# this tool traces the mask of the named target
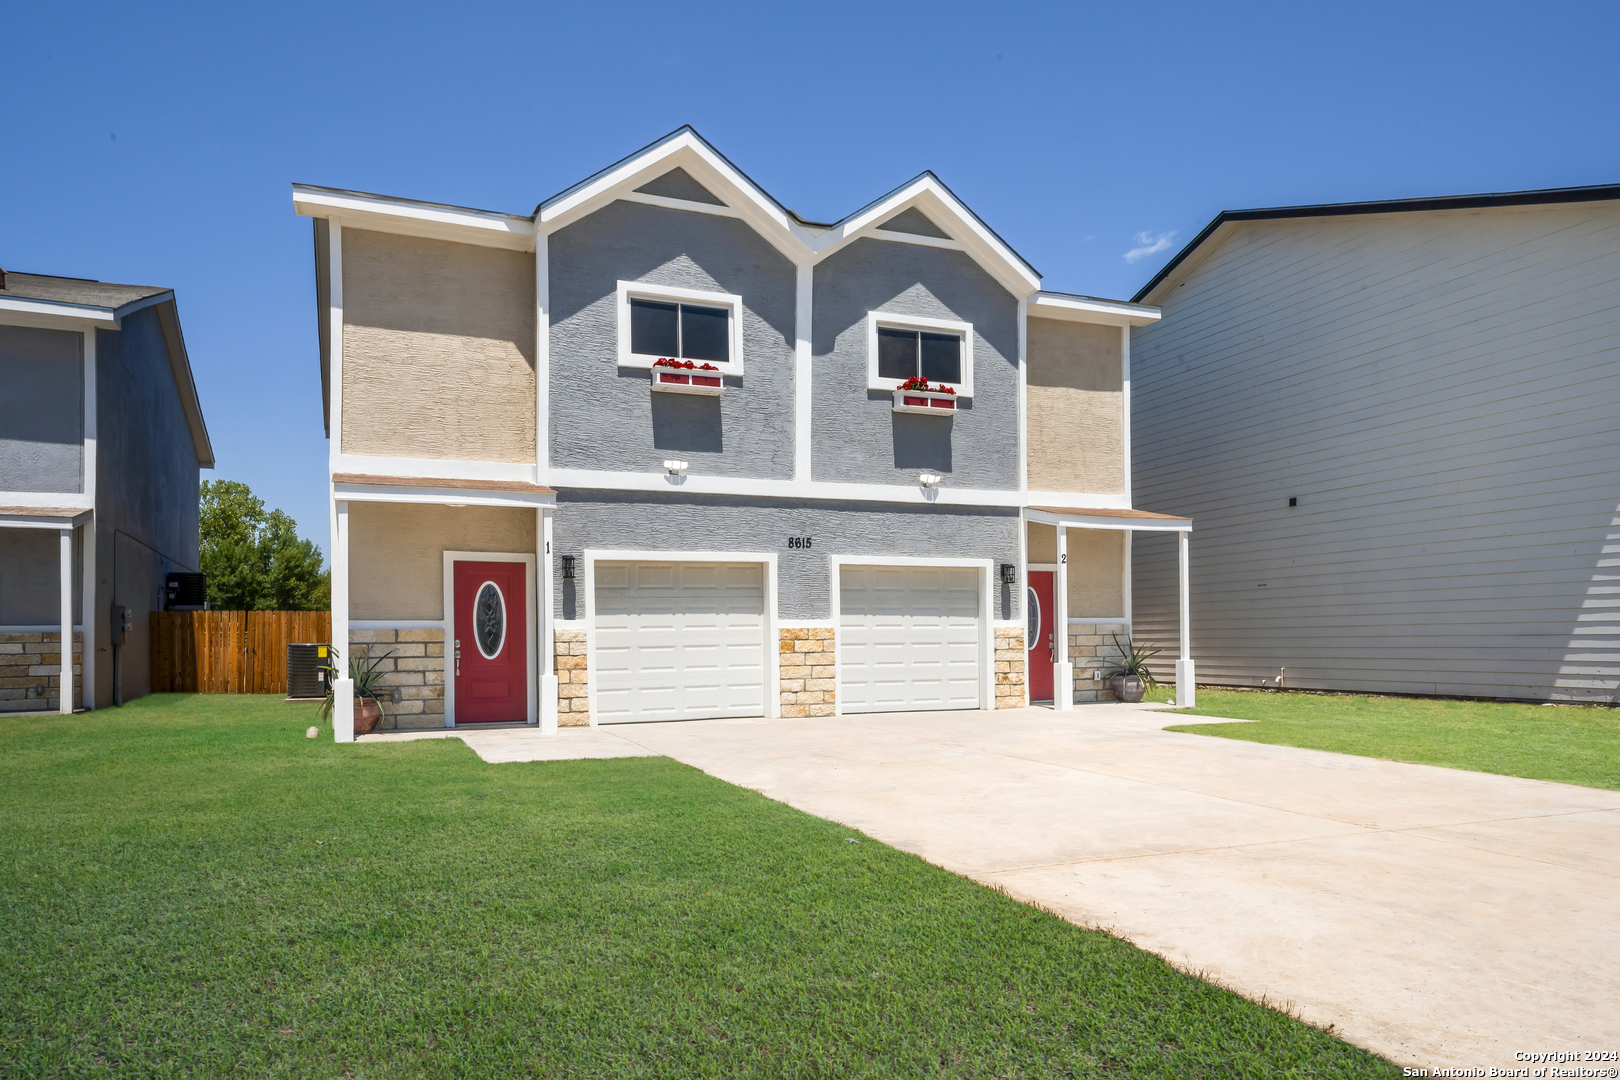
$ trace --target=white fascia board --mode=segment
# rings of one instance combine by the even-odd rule
[[[0,299],[0,324],[83,330],[86,324],[101,328],[119,329],[116,312],[110,308],[6,297]]]
[[[93,509],[93,495],[89,493],[10,492],[0,490],[0,507],[37,508]]]
[[[393,477],[405,479],[420,478],[466,480],[537,482],[535,463],[518,463],[408,458],[345,454],[340,453],[331,459],[331,472]]]
[[[1025,505],[1033,505],[1091,507],[1102,509],[1132,509],[1128,496],[1121,494],[1106,494],[1075,492],[1032,491],[1026,492]]]
[[[1159,320],[1162,315],[1160,308],[1132,303],[1095,299],[1086,299],[1043,292],[1037,292],[1029,298],[1028,317],[1122,326],[1144,326]]]
[[[908,208],[915,207],[926,215],[1015,296],[1024,297],[1039,290],[1040,278],[931,176],[924,176],[894,194],[814,239],[815,258],[818,262],[855,240],[871,234],[881,222]]]
[[[530,508],[555,506],[555,495],[538,493],[482,491],[476,489],[334,483],[332,497],[338,501],[424,504],[460,506],[488,506]]]
[[[1022,507],[1025,498],[1014,489],[955,489],[947,487],[924,489],[919,486],[814,482],[692,475],[673,477],[666,474],[552,468],[547,483],[558,489],[664,492],[677,491],[687,493],[806,500],[834,500],[926,505],[945,505],[999,507]]]
[[[340,193],[294,184],[294,211],[301,216],[334,219],[350,227],[516,250],[527,250],[532,247],[535,228],[532,219],[498,212],[451,208],[397,198],[357,193]]]
[[[796,264],[811,260],[811,234],[791,220],[785,212],[692,133],[683,132],[540,210],[537,227],[549,235],[621,197],[629,198],[637,187],[676,167],[684,168],[693,178],[725,202],[733,215],[746,221],[769,242]],[[632,201],[651,201],[638,197]]]
[[[1083,515],[1058,515],[1026,507],[1022,515],[1026,521],[1070,528],[1122,531],[1191,532],[1193,527],[1191,519],[1163,518],[1141,519]]]
[[[60,530],[75,528],[89,521],[94,511],[88,509],[70,516],[52,517],[40,517],[29,515],[9,515],[0,513],[0,528],[12,528]]]

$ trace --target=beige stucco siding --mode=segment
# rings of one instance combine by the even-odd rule
[[[1027,355],[1028,413],[1028,484],[1031,490],[1115,494],[1124,492],[1122,331],[1115,327],[1033,318],[1028,321]]]
[[[525,554],[536,552],[536,509],[350,502],[350,618],[366,620],[443,619],[443,552],[447,550]]]
[[[354,229],[342,231],[344,328],[343,349],[342,449],[348,454],[522,463],[535,460],[535,296],[532,254]]]
[[[1117,619],[1124,615],[1125,532],[1113,530],[1069,529],[1067,533],[1069,618],[1074,619]],[[1054,564],[1057,559],[1055,526],[1028,522],[1027,558],[1030,564]]]

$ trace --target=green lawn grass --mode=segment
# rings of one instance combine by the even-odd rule
[[[1196,709],[1171,711],[1168,715],[1224,717],[1258,723],[1186,725],[1168,728],[1173,731],[1331,751],[1387,759],[1620,790],[1620,710],[1590,706],[1559,706],[1294,692],[1221,690],[1199,687]],[[1161,686],[1154,699],[1169,700],[1174,692]]]
[[[1191,977],[1111,936],[1082,930],[852,832],[664,759],[485,765],[459,739],[344,746],[303,737],[316,710],[267,698],[161,696],[75,718],[0,719],[0,906],[0,1076],[281,1077],[833,1077],[878,1076],[1361,1077],[1398,1075],[1398,1069],[1327,1034]]]

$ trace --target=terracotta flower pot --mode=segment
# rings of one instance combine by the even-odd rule
[[[1117,674],[1110,679],[1110,687],[1117,700],[1127,703],[1137,703],[1141,701],[1144,695],[1144,686],[1142,681],[1138,676]]]
[[[374,729],[382,716],[382,708],[376,699],[357,697],[354,700],[354,735],[361,735],[371,733]]]

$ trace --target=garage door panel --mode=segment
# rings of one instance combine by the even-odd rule
[[[597,563],[595,581],[597,719],[606,723],[762,715],[764,711],[764,570],[757,564],[651,563]]]
[[[844,712],[978,708],[980,679],[979,571],[967,568],[893,567],[845,567],[840,573],[840,704]]]

